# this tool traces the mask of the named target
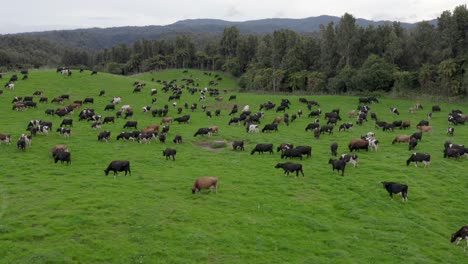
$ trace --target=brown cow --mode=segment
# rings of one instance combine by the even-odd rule
[[[210,128],[212,133],[218,133],[219,131],[219,130],[218,126],[211,126],[208,128]]]
[[[163,117],[160,123],[161,124],[172,123],[174,119],[172,118],[174,117]]]
[[[282,117],[277,117],[273,120],[272,124],[277,124],[281,123],[282,119]]]
[[[154,132],[159,132],[160,126],[161,125],[149,125],[144,129],[150,129]]]
[[[411,137],[408,135],[397,135],[393,141],[392,140],[392,144],[404,142],[408,143],[409,142]]]
[[[3,141],[4,142],[9,145],[10,143],[11,145],[11,135],[7,134],[0,134],[0,145]]]
[[[421,131],[422,132],[433,132],[433,127],[431,126],[417,126],[417,129]]]
[[[367,151],[368,151],[369,145],[369,141],[361,139],[352,139],[348,146],[351,153],[353,150],[357,150],[364,149]]]
[[[52,157],[54,158],[61,152],[69,152],[69,150],[67,146],[59,144],[59,145],[54,146],[51,150]]]
[[[218,178],[216,177],[199,177],[195,182],[193,187],[192,188],[192,194],[195,194],[196,191],[200,192],[203,189],[209,189],[213,188],[215,191],[215,193],[217,193],[218,185]]]

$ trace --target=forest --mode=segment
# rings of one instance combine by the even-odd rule
[[[171,68],[192,68],[223,71],[237,78],[241,88],[246,91],[279,92],[293,92],[315,94],[392,94],[396,96],[428,95],[449,100],[465,99],[468,89],[468,10],[466,5],[459,5],[452,11],[443,11],[437,19],[436,25],[427,21],[419,22],[414,28],[405,28],[399,22],[363,27],[358,25],[354,16],[346,12],[337,23],[321,24],[318,33],[299,33],[289,29],[277,30],[272,33],[260,34],[241,34],[236,26],[225,27],[222,35],[208,34],[202,37],[187,33],[156,40],[140,39],[130,44],[122,43],[109,48],[94,50],[72,47],[36,36],[18,35],[0,35],[0,71],[4,72],[24,68],[46,68],[62,66],[88,69],[126,75]]]

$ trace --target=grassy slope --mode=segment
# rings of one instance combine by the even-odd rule
[[[228,126],[228,110],[235,103],[226,101],[221,105],[209,97],[205,103],[209,109],[222,108],[222,116],[210,120],[199,110],[191,114],[191,124],[172,124],[166,145],[154,142],[148,145],[114,140],[115,136],[123,130],[124,119],[103,127],[113,133],[111,143],[96,142],[97,134],[86,121],[78,122],[77,113],[73,117],[75,123],[70,140],[63,139],[55,131],[60,123],[59,117],[46,117],[43,110],[58,107],[52,104],[44,104],[24,112],[11,111],[12,96],[30,95],[37,90],[42,90],[49,99],[62,94],[70,94],[72,100],[95,97],[95,110],[104,116],[115,114],[102,111],[113,96],[123,96],[123,103],[134,106],[139,127],[160,122],[160,118],[141,113],[141,107],[150,104],[149,88],[159,88],[157,108],[162,108],[169,96],[160,91],[161,86],[150,82],[151,78],[166,80],[186,78],[193,74],[202,88],[211,78],[191,69],[188,75],[173,71],[149,74],[129,78],[99,73],[96,77],[75,72],[70,79],[50,71],[32,71],[28,81],[19,81],[14,91],[5,91],[0,97],[0,133],[12,133],[15,143],[31,118],[53,121],[54,132],[47,136],[39,135],[33,139],[33,146],[24,153],[12,146],[0,145],[3,154],[0,184],[0,263],[35,263],[53,262],[108,263],[158,262],[177,263],[378,263],[403,261],[411,263],[459,263],[466,259],[461,249],[448,243],[450,234],[466,223],[468,214],[463,198],[468,195],[466,177],[467,159],[458,161],[442,159],[443,142],[449,138],[445,135],[447,112],[456,107],[468,112],[466,106],[441,104],[443,113],[435,113],[431,124],[435,126],[434,133],[425,135],[416,150],[432,154],[433,162],[427,169],[404,165],[410,154],[406,144],[391,145],[392,138],[399,133],[414,133],[414,126],[408,131],[383,132],[374,130],[372,121],[349,132],[338,132],[315,139],[303,130],[312,119],[304,118],[297,120],[289,127],[281,125],[278,133],[261,134],[247,134],[242,126]],[[279,154],[249,155],[256,143],[274,143],[275,147],[282,142],[313,146],[312,158],[303,160],[305,178],[284,177],[282,171],[273,168],[280,160]],[[338,176],[327,162],[330,157],[329,144],[334,141],[339,142],[339,153],[347,153],[347,143],[368,131],[375,131],[381,144],[377,152],[359,152],[360,162],[357,168],[347,167],[344,177]],[[425,117],[427,109],[410,116],[406,111],[415,102],[383,99],[381,104],[371,105],[381,120],[411,119],[414,124]],[[220,178],[219,194],[192,195],[189,189],[196,177],[213,174]],[[197,143],[220,138],[228,140],[241,139],[246,141],[246,152],[233,152],[229,148],[213,151],[198,147]],[[324,113],[338,107],[344,112],[356,108],[356,97],[321,96],[313,98],[321,102]],[[132,177],[105,177],[102,171],[113,159],[129,159],[132,166]],[[409,184],[409,203],[401,203],[399,197],[391,201],[380,183],[384,180]],[[73,165],[54,164],[48,151],[59,142],[68,145],[72,154]],[[236,103],[242,106],[248,104],[255,110],[268,99],[278,103],[283,96],[237,94]],[[192,138],[197,128],[218,124],[221,134],[212,138]],[[456,127],[453,143],[468,144],[468,125]],[[132,85],[135,79],[148,81],[148,85],[141,94],[132,94]],[[175,147],[178,153],[175,162],[163,159],[162,150],[167,147]],[[302,109],[307,113],[305,106],[298,103],[298,97],[288,96],[293,103],[290,114]],[[179,104],[198,102],[198,96],[185,93]],[[220,84],[220,89],[234,89],[236,84],[226,77]],[[184,145],[174,145],[171,140],[177,134],[183,135]],[[281,114],[268,111],[261,126]],[[403,114],[398,117],[392,115],[388,109],[396,105]],[[96,97],[102,88],[107,92],[105,97]],[[178,116],[171,107],[169,116]],[[431,103],[421,102],[428,109]],[[351,120],[342,114],[344,121]]]

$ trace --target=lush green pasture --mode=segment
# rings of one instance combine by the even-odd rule
[[[468,260],[462,249],[449,243],[450,235],[468,222],[466,202],[468,195],[468,158],[445,160],[442,153],[444,141],[450,139],[453,143],[468,144],[468,125],[455,127],[455,137],[446,136],[448,112],[456,107],[468,113],[468,106],[441,104],[442,112],[434,114],[430,122],[435,128],[433,133],[425,134],[416,151],[432,154],[432,162],[429,168],[406,166],[406,160],[411,155],[406,144],[390,144],[397,134],[410,134],[416,131],[415,124],[426,117],[432,103],[422,101],[424,108],[411,116],[407,110],[417,102],[380,98],[381,103],[370,106],[381,120],[390,121],[411,119],[412,127],[408,130],[389,132],[376,131],[373,120],[346,132],[338,132],[315,139],[312,133],[303,131],[307,124],[313,122],[305,105],[299,103],[298,96],[236,93],[236,83],[224,75],[218,86],[225,100],[221,103],[208,96],[206,102],[198,102],[199,95],[183,94],[178,105],[197,103],[206,105],[208,110],[222,109],[221,116],[210,119],[199,108],[194,112],[184,109],[182,114],[191,114],[191,124],[172,124],[166,143],[140,144],[136,142],[116,141],[117,134],[123,131],[124,119],[117,119],[117,123],[103,125],[103,129],[112,131],[112,140],[108,143],[96,141],[99,131],[91,129],[91,122],[78,121],[78,111],[72,116],[74,122],[71,139],[64,139],[55,131],[62,119],[44,115],[45,109],[56,109],[59,105],[48,103],[23,112],[10,110],[13,96],[28,96],[40,89],[49,99],[64,94],[70,94],[72,101],[94,96],[95,104],[90,106],[103,116],[114,116],[116,111],[102,111],[114,96],[121,96],[124,104],[132,104],[140,128],[160,122],[161,118],[142,113],[141,107],[151,104],[150,88],[158,88],[156,108],[169,104],[169,116],[179,117],[156,81],[194,77],[203,89],[212,78],[194,69],[184,74],[179,70],[147,74],[130,78],[100,73],[94,77],[87,71],[67,77],[51,71],[32,71],[27,81],[18,81],[14,90],[5,90],[0,97],[0,132],[13,135],[13,145],[0,145],[2,156],[0,178],[0,263],[398,263],[462,263]],[[277,133],[247,134],[244,126],[228,125],[230,108],[236,103],[242,108],[246,103],[256,112],[260,104],[270,100],[278,104],[283,97],[292,100],[290,115],[302,109],[305,115],[288,126],[281,124]],[[312,146],[312,157],[294,161],[304,164],[305,177],[284,176],[282,171],[273,167],[281,161],[279,153],[249,155],[256,143],[273,143],[275,148],[282,142]],[[347,166],[344,178],[331,170],[329,145],[334,141],[339,142],[339,154],[348,153],[348,141],[373,130],[380,142],[379,151],[359,152],[359,167]],[[33,138],[32,146],[23,153],[14,145],[31,119],[40,119],[53,122],[53,130],[48,136],[40,135]],[[357,97],[325,96],[305,96],[320,102],[323,113],[339,107],[343,121],[355,122],[345,114],[357,106]],[[201,176],[219,176],[220,184],[218,195],[207,191],[192,196],[190,189],[195,179]],[[409,201],[404,204],[398,195],[391,201],[380,181],[394,181],[409,184]],[[126,159],[131,160],[132,176],[104,176],[103,171],[111,160]],[[199,146],[217,139],[246,141],[245,152],[234,152],[228,147],[214,150]],[[71,151],[72,165],[54,164],[49,151],[56,144],[66,144]],[[219,136],[193,138],[196,129],[210,125],[220,126]],[[176,161],[163,159],[162,150],[170,146],[177,150]],[[132,94],[134,80],[148,82],[142,93]],[[260,128],[282,114],[267,110]],[[172,140],[177,133],[185,140],[182,145],[173,145]],[[393,115],[388,109],[393,106],[400,108],[401,116]],[[226,101],[230,94],[238,95],[235,101]],[[105,89],[106,95],[98,98],[99,91]]]

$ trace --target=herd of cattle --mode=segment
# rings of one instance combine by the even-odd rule
[[[141,108],[143,114],[150,112],[153,117],[161,117],[160,124],[150,124],[138,131],[138,120],[126,120],[123,129],[131,128],[135,130],[117,133],[115,139],[150,143],[153,139],[165,143],[172,123],[189,124],[192,115],[186,114],[175,118],[167,115],[173,111],[180,115],[184,110],[194,112],[200,108],[208,118],[212,118],[212,114],[205,105],[208,96],[213,97],[218,103],[224,101],[217,88],[191,88],[187,86],[194,83],[192,79],[183,79],[185,85],[178,85],[177,80],[157,82],[163,85],[162,91],[169,96],[170,108],[169,103],[158,109],[152,108],[160,100],[157,89],[150,89],[151,105],[146,105]],[[119,96],[114,96],[104,108],[104,112],[117,110],[114,115],[103,116],[85,105],[94,103],[94,98],[90,97],[68,103],[72,95],[64,94],[51,99],[50,104],[57,104],[56,110],[51,108],[44,111],[46,116],[57,116],[63,118],[56,132],[67,138],[71,136],[74,123],[73,114],[78,111],[78,121],[90,121],[92,129],[101,129],[106,123],[115,123],[117,119],[133,119],[135,115],[134,107],[127,105],[117,106],[125,100]],[[292,102],[288,99],[283,99],[277,104],[271,101],[261,104],[257,112],[252,111],[250,106],[246,105],[241,109],[238,104],[234,104],[229,113],[230,119],[227,125],[244,125],[247,133],[277,133],[280,125],[288,126],[297,119],[303,117],[303,111],[299,110],[290,116],[286,111],[290,109]],[[347,113],[348,118],[355,118],[355,122],[344,122],[339,125],[339,132],[352,130],[354,125],[361,126],[370,119],[375,121],[375,128],[384,131],[393,131],[398,128],[402,131],[411,127],[411,120],[400,120],[387,123],[377,118],[377,114],[370,111],[372,104],[380,103],[376,97],[364,97],[358,99],[358,108]],[[337,170],[344,176],[346,166],[350,164],[355,167],[358,165],[358,155],[351,152],[363,150],[367,151],[372,150],[377,151],[380,144],[373,131],[349,142],[348,147],[350,154],[337,155],[338,142],[331,142],[330,149],[332,157],[328,161],[333,171]],[[331,135],[341,119],[339,108],[322,114],[326,124],[321,124],[322,109],[318,108],[313,111],[313,107],[321,107],[318,101],[300,98],[299,102],[311,112],[306,117],[316,119],[305,127],[305,131],[312,131],[315,138],[319,139],[323,135]],[[415,127],[420,131],[410,134],[398,134],[391,143],[408,143],[408,150],[414,150],[425,133],[433,132],[433,128],[429,123],[433,112],[440,112],[441,108],[435,104],[425,120],[420,121]],[[52,131],[53,123],[41,120],[31,120],[26,127],[27,133],[22,133],[16,144],[18,149],[25,151],[31,144],[33,138],[39,134],[47,135]],[[276,147],[276,152],[280,152],[280,159],[297,159],[310,158],[312,154],[312,147],[307,145],[295,146],[287,141]],[[42,91],[37,91],[31,96],[14,96],[12,102],[14,111],[25,111],[29,108],[37,108],[37,103],[33,101],[39,96],[39,103],[49,104],[49,100]],[[444,158],[452,158],[459,159],[463,156],[468,156],[468,147],[448,141],[444,145]],[[71,154],[66,145],[55,145],[50,152],[54,162],[71,164]],[[394,194],[401,194],[403,201],[408,200],[408,185],[399,183],[383,181],[382,185],[392,198]],[[130,160],[116,160],[111,162],[104,171],[106,176],[111,170],[116,176],[119,171],[131,175]],[[217,191],[218,185],[218,177],[201,177],[195,181],[192,192],[213,188]],[[303,164],[295,162],[276,163],[275,168],[282,168],[286,177],[290,173],[301,174],[304,178]],[[466,124],[468,116],[458,109],[450,111],[447,118],[448,123],[454,126]],[[427,168],[431,161],[431,154],[414,152],[406,161],[407,166],[413,161],[416,167],[420,162]],[[199,127],[192,137],[219,135],[219,126]],[[274,143],[259,143],[250,151],[251,155],[266,152],[274,155]],[[178,105],[183,93],[199,96],[198,103]],[[468,244],[468,227],[464,227],[452,236],[452,242],[466,239]],[[271,123],[264,124],[262,130],[259,125],[265,122],[265,115],[263,111],[282,112],[283,116],[276,116]],[[112,131],[105,130],[98,133],[96,140],[110,142]],[[163,156],[174,161],[177,151],[172,148],[166,148],[163,152]],[[234,140],[232,144],[233,151],[244,151],[244,140]],[[147,84],[136,81],[133,85],[133,93],[140,93]],[[12,135],[0,134],[0,143],[12,144]],[[4,87],[13,90],[18,78],[8,81]],[[61,68],[56,72],[71,76],[71,69]],[[422,105],[418,104],[408,110],[410,114],[422,109]],[[172,142],[182,144],[182,135],[176,134]],[[456,129],[450,125],[447,129],[447,135],[453,136]],[[391,107],[389,112],[400,116],[400,111],[395,107]],[[215,109],[214,114],[219,117],[221,109]],[[229,101],[236,100],[236,95],[230,95]],[[107,91],[101,90],[98,96],[104,96]]]

